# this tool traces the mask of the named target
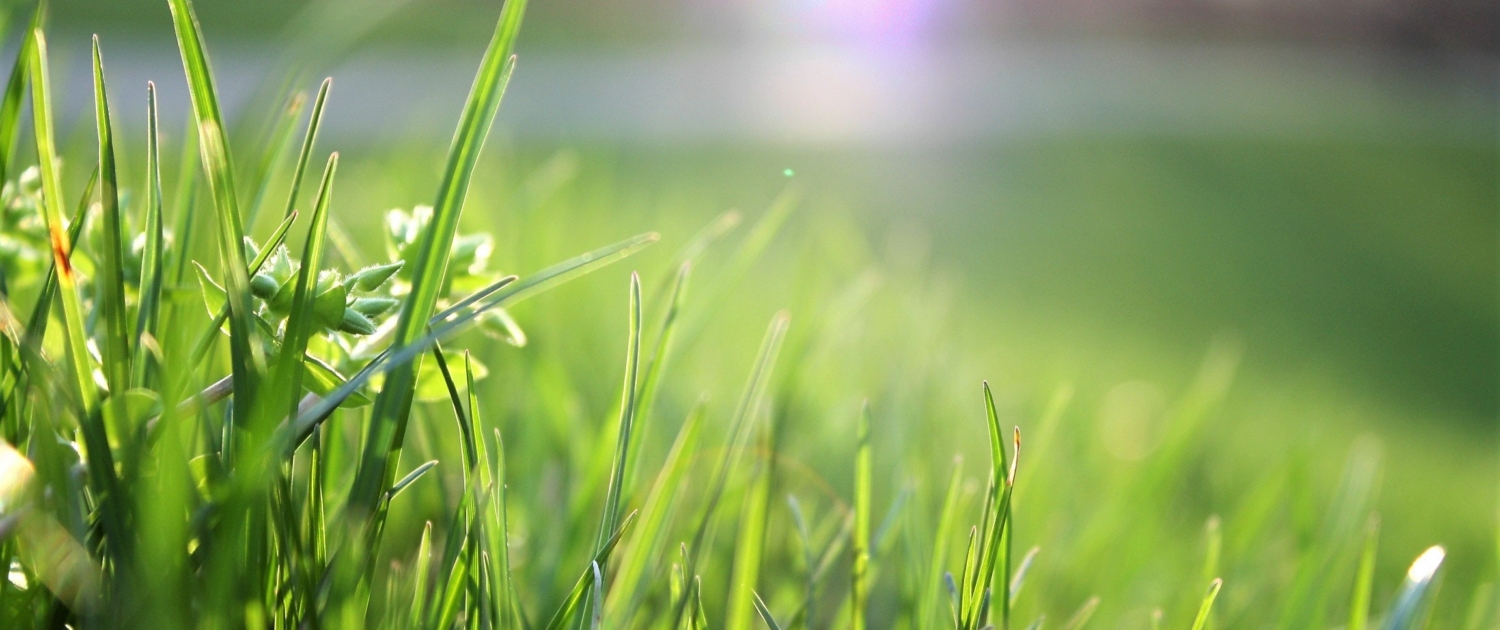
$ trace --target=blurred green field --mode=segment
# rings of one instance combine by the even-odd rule
[[[488,327],[442,341],[483,366],[470,408],[460,379],[450,393],[428,365],[390,481],[438,461],[371,515],[357,500],[374,430],[401,401],[335,411],[310,442],[273,467],[236,450],[297,423],[246,429],[239,393],[178,410],[176,382],[195,392],[243,368],[229,348],[245,337],[208,332],[214,304],[190,273],[165,289],[165,323],[152,340],[156,373],[142,386],[157,415],[71,409],[74,394],[110,377],[106,230],[92,217],[79,243],[81,327],[52,307],[40,352],[57,358],[45,369],[9,331],[0,348],[4,439],[19,451],[0,450],[0,557],[11,569],[0,589],[0,627],[541,627],[592,579],[587,569],[619,516],[642,507],[696,403],[703,427],[678,479],[662,474],[667,508],[659,524],[628,529],[583,603],[555,627],[619,627],[759,629],[751,592],[784,627],[827,628],[896,628],[951,627],[941,573],[962,579],[970,527],[1009,517],[1001,585],[1026,564],[1013,605],[992,615],[1000,628],[1191,628],[1210,579],[1224,580],[1206,628],[1346,628],[1366,548],[1374,555],[1370,627],[1419,628],[1400,619],[1402,579],[1414,558],[1436,543],[1449,553],[1433,593],[1430,627],[1476,629],[1500,626],[1496,413],[1500,378],[1500,151],[1481,126],[1475,140],[1128,133],[1042,133],[963,143],[839,147],[776,144],[544,142],[498,130],[476,164],[457,234],[490,234],[486,263],[448,271],[476,285],[513,272],[526,282],[548,266],[631,236],[656,231],[661,240],[637,254],[508,308],[526,341]],[[389,210],[431,204],[445,173],[446,137],[370,141],[320,137],[310,167],[339,151],[323,267],[350,272],[403,255],[389,240]],[[230,283],[215,238],[224,227],[194,150],[163,125],[165,261]],[[137,126],[117,122],[124,237],[145,226],[146,143]],[[616,456],[626,362],[634,347],[646,372],[662,364],[659,395],[636,412],[630,465]],[[61,132],[64,213],[84,191],[98,147],[90,114]],[[1020,430],[1012,514],[986,504],[992,444]],[[262,246],[279,224],[296,150],[292,141],[265,180],[269,197],[245,233]],[[259,181],[269,134],[251,119],[228,125],[239,181]],[[81,553],[67,563],[38,561],[25,529],[33,513],[56,519]],[[33,311],[47,266],[6,268],[6,323]],[[320,329],[307,351],[354,374],[361,334]],[[764,333],[784,312],[791,320],[761,399],[747,392]],[[269,297],[257,297],[252,339],[276,362],[288,338]],[[126,488],[101,493],[99,460],[79,435],[104,424]],[[681,599],[680,555],[701,530],[699,603]],[[292,258],[303,254],[317,173],[308,173],[288,241]],[[27,113],[8,180],[38,159]],[[632,271],[642,283],[641,346],[629,346]],[[679,262],[695,261],[679,313],[668,306]],[[47,567],[88,572],[77,592],[58,588]],[[468,472],[474,435],[501,468]],[[702,519],[721,463],[727,480],[718,512]],[[143,290],[126,274],[120,298],[134,318]],[[669,362],[655,355],[664,321],[676,321]],[[188,357],[201,332],[215,341],[201,370]],[[860,452],[869,454],[870,503],[860,500]],[[989,426],[981,381],[994,388],[996,427]],[[868,452],[858,431],[862,404],[869,403]],[[444,288],[437,305],[453,305],[466,291]],[[252,408],[254,420],[280,422],[284,413]],[[82,337],[105,350],[67,355]],[[643,570],[638,583],[619,577],[629,562]],[[620,482],[620,514],[605,506]],[[79,385],[48,380],[72,370]],[[137,89],[111,86],[112,100]]]

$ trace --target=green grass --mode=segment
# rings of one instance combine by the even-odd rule
[[[1256,419],[1225,428],[1243,346],[1221,339],[1174,396],[1157,401],[1142,387],[1054,383],[1036,389],[968,378],[990,331],[945,315],[945,286],[905,252],[875,253],[864,231],[814,198],[807,182],[779,183],[743,213],[632,209],[622,186],[577,175],[598,165],[562,152],[533,167],[512,153],[480,158],[511,73],[525,1],[505,2],[444,160],[392,146],[389,158],[328,158],[314,193],[301,194],[325,107],[339,92],[324,80],[303,123],[306,95],[292,85],[260,136],[240,137],[221,115],[206,44],[189,0],[168,3],[191,92],[192,118],[180,168],[164,169],[155,88],[147,85],[147,137],[126,139],[110,108],[129,92],[106,82],[105,42],[93,42],[94,146],[59,159],[42,11],[27,30],[0,111],[5,262],[0,318],[0,515],[0,627],[405,628],[1068,628],[1350,628],[1493,627],[1495,558],[1481,551],[1445,567],[1443,547],[1418,554],[1382,538],[1392,525],[1448,516],[1379,497],[1383,473],[1432,450],[1331,436],[1298,442],[1277,433],[1285,421]],[[1473,521],[1480,534],[1451,542],[1451,550],[1494,549],[1493,523]],[[359,207],[432,203],[372,220]],[[62,165],[95,174],[78,190],[65,185]],[[280,217],[255,214],[284,188],[287,201]]]

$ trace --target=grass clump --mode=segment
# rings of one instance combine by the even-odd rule
[[[852,411],[830,368],[840,337],[878,289],[871,275],[859,275],[836,300],[817,301],[801,333],[784,310],[772,315],[726,424],[713,423],[708,396],[680,394],[692,384],[684,365],[703,367],[705,328],[757,270],[799,201],[795,187],[780,195],[732,252],[720,242],[740,222],[737,212],[712,221],[654,274],[628,276],[623,377],[611,394],[611,421],[589,432],[567,421],[577,396],[558,364],[611,375],[618,361],[550,348],[516,350],[485,383],[484,344],[452,351],[471,327],[524,347],[529,337],[510,310],[524,300],[635,254],[659,239],[648,232],[516,276],[490,269],[496,238],[459,229],[480,154],[512,72],[525,0],[506,1],[461,115],[432,205],[387,214],[385,259],[360,262],[332,213],[341,157],[330,153],[310,199],[301,195],[331,83],[317,89],[276,229],[257,241],[253,220],[286,158],[307,97],[291,93],[256,156],[234,153],[191,0],[169,1],[194,115],[175,200],[165,200],[156,90],[148,84],[143,195],[128,197],[106,79],[103,44],[93,41],[95,173],[82,191],[65,189],[53,120],[43,6],[36,9],[0,106],[0,174],[6,182],[0,239],[0,439],[0,627],[409,628],[935,628],[1042,628],[1048,612],[1074,630],[1105,616],[1139,626],[1193,628],[1268,623],[1290,628],[1326,627],[1331,614],[1347,612],[1351,629],[1367,627],[1371,601],[1390,600],[1381,628],[1420,628],[1431,614],[1445,552],[1437,546],[1419,557],[1395,596],[1379,588],[1370,501],[1377,462],[1357,451],[1323,529],[1293,555],[1294,575],[1264,592],[1276,605],[1215,604],[1235,589],[1235,570],[1259,580],[1255,536],[1225,543],[1217,517],[1209,519],[1207,557],[1156,571],[1183,578],[1165,587],[1081,592],[1090,562],[1145,567],[1167,533],[1125,538],[1120,515],[1167,511],[1174,481],[1193,470],[1203,426],[1223,394],[1233,362],[1215,354],[1175,413],[1154,458],[1099,498],[1099,518],[1058,528],[1075,530],[1051,559],[1017,518],[1064,504],[1055,485],[1027,496],[1025,485],[1067,468],[1066,392],[1038,413],[1035,463],[1023,463],[1021,429],[1007,425],[989,383],[964,396],[983,400],[983,423],[956,423],[963,440],[987,435],[983,488],[914,434],[907,449],[883,410],[901,408],[900,396],[877,394]],[[845,417],[855,439],[799,443],[793,422]],[[592,306],[537,324],[542,330],[617,319]],[[688,284],[700,263],[720,265],[702,291]],[[494,391],[562,411],[520,412]],[[1267,526],[1249,507],[1225,528]],[[1476,597],[1475,628],[1494,618],[1493,605]],[[902,333],[874,338],[894,362]],[[27,124],[35,141],[16,149]],[[21,117],[27,89],[32,117]]]

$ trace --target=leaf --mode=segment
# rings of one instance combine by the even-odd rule
[[[654,558],[658,557],[664,545],[668,531],[666,524],[673,496],[680,491],[689,462],[695,453],[698,437],[707,406],[706,400],[700,399],[685,419],[650,490],[641,509],[641,523],[616,570],[615,582],[617,586],[610,594],[609,605],[611,619],[624,626],[632,611],[639,603],[649,583],[646,577]]]
[[[191,0],[168,0],[197,125],[200,155],[217,211],[220,256],[223,263],[230,325],[231,365],[235,392],[232,418],[248,419],[259,387],[260,372],[264,363],[260,345],[252,342],[256,329],[251,308],[248,267],[243,245],[245,235],[239,211],[230,151],[209,63]]]
[[[1441,569],[1446,555],[1445,549],[1440,546],[1433,546],[1424,551],[1411,565],[1402,586],[1386,615],[1382,630],[1421,630],[1426,626],[1431,596],[1435,590],[1434,585]]]
[[[755,609],[762,619],[771,630],[781,630],[781,625],[776,622],[773,616],[758,593],[752,593]]]
[[[567,596],[546,627],[546,630],[561,630],[573,616],[587,591],[589,584],[593,583],[592,568],[585,570],[575,583]],[[605,545],[593,557],[592,564],[596,564],[606,560],[617,545],[635,516],[634,511],[623,519],[618,530],[607,540]]]
[[[1203,630],[1206,626],[1211,613],[1213,604],[1222,587],[1222,579],[1215,578],[1210,583],[1204,595],[1191,630]]]
[[[143,387],[147,384],[148,370],[146,337],[156,337],[163,285],[165,243],[163,233],[157,102],[154,83],[147,82],[147,181],[145,187],[145,246],[142,253],[141,274],[138,285],[140,293],[136,325],[137,352],[132,366],[131,387]]]
[[[304,374],[304,358],[309,340],[321,327],[314,321],[316,305],[313,294],[314,286],[324,255],[327,220],[333,181],[337,172],[338,152],[329,157],[318,192],[293,290],[292,305],[286,324],[280,354],[271,374],[268,407],[261,409],[261,422],[267,424],[279,421],[284,415],[295,417]]]
[[[290,216],[294,211],[300,187],[310,160],[313,148],[326,103],[328,93],[331,86],[331,78],[325,78],[321,84],[316,98],[294,170],[283,217]]]
[[[217,284],[202,265],[194,261],[193,265],[195,269],[205,305],[210,315],[223,312],[226,302],[226,295],[224,289]],[[222,321],[217,322],[222,326]]]
[[[332,367],[316,357],[309,355],[304,355],[304,375],[303,386],[309,391],[320,396],[326,396],[347,382],[347,378]],[[348,396],[342,405],[347,408],[361,407],[370,404],[372,400],[357,391]]]
[[[0,181],[7,181],[12,178],[13,162],[17,140],[17,134],[20,128],[20,115],[24,105],[25,89],[31,58],[35,54],[33,40],[28,34],[41,28],[46,6],[45,1],[39,1],[33,11],[29,28],[27,29],[11,71],[3,97],[0,101]]]
[[[624,376],[615,454],[596,544],[596,550],[602,547],[618,521],[622,490],[631,450],[630,446],[636,409],[641,335],[641,291],[639,275],[633,272],[630,277],[628,315],[628,330]]]
[[[853,559],[851,566],[851,624],[854,630],[865,630],[865,616],[869,590],[868,577],[871,511],[871,461],[869,403],[865,400],[858,419],[854,479],[854,514],[855,524],[852,543]]]
[[[1346,630],[1364,630],[1368,625],[1368,617],[1376,563],[1380,525],[1379,516],[1372,514],[1367,522],[1365,536],[1365,542],[1361,553],[1350,604],[1350,619]]]
[[[63,228],[61,209],[62,196],[53,126],[46,39],[39,27],[32,31],[31,81],[33,125],[42,180],[43,206],[56,271],[57,289],[63,308],[69,372],[79,398],[76,408],[87,456],[87,474],[94,491],[102,497],[99,507],[100,521],[109,541],[107,549],[116,557],[124,552],[119,547],[128,537],[122,511],[126,498],[121,491],[102,415],[98,407],[98,393],[92,377],[93,367],[87,348],[87,331],[74,271],[70,261],[72,247],[68,232]]]
[[[452,143],[431,219],[423,233],[415,259],[406,261],[413,266],[411,288],[396,325],[393,348],[404,349],[418,342],[426,333],[428,319],[435,309],[447,267],[448,259],[472,173],[498,108],[514,64],[511,54],[527,0],[507,0],[468,97]],[[389,463],[401,450],[413,394],[417,384],[417,369],[403,361],[394,365],[377,399],[349,501],[357,513],[373,510],[380,490],[388,484],[391,473]]]
[[[395,483],[388,491],[388,495],[387,500],[394,499],[403,490],[421,477],[433,468],[439,463],[437,460],[431,460],[419,466]]]
[[[113,133],[98,35],[92,41],[93,80],[100,177],[100,194],[104,249],[93,285],[99,296],[97,303],[104,326],[102,368],[111,392],[123,393],[129,386],[132,356],[130,351],[128,316],[125,298],[123,224],[119,202]],[[110,402],[114,414],[121,414],[120,405]]]
[[[416,396],[418,401],[425,402],[436,402],[449,400],[450,395],[441,371],[437,366],[424,362],[420,368]],[[478,381],[488,376],[488,367],[476,360],[470,359],[473,368],[474,380]],[[464,356],[460,353],[444,351],[444,359],[456,362],[462,362]],[[467,391],[464,387],[458,391]]]

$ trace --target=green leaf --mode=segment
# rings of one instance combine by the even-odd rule
[[[933,535],[933,551],[918,601],[917,625],[924,627],[937,623],[935,619],[940,591],[940,582],[947,560],[949,543],[961,490],[963,461],[961,457],[955,457],[953,468],[939,515],[938,523]]]
[[[573,587],[546,627],[546,630],[561,630],[574,615],[593,581],[592,568],[585,570],[575,582]],[[633,511],[622,520],[618,530],[607,540],[605,545],[593,556],[592,563],[597,564],[606,561],[624,534],[628,529],[635,516]]]
[[[147,181],[145,187],[145,245],[142,255],[136,327],[137,352],[132,366],[131,387],[142,387],[146,385],[149,372],[146,338],[157,336],[164,272],[164,235],[163,231],[157,102],[154,83],[147,82]]]
[[[1422,553],[1411,565],[1401,588],[1386,615],[1382,630],[1422,630],[1427,624],[1432,596],[1435,591],[1434,585],[1442,567],[1446,553],[1442,546],[1433,546]]]
[[[239,210],[230,150],[209,62],[191,0],[169,0],[175,32],[182,58],[197,127],[200,155],[217,211],[220,256],[223,263],[230,330],[231,364],[234,387],[233,418],[248,419],[259,387],[260,373],[264,365],[260,344],[251,342],[257,331],[251,306],[248,268],[243,245],[245,235]]]
[[[328,93],[331,86],[331,78],[325,78],[321,84],[315,101],[304,138],[293,173],[292,180],[283,216],[290,216],[294,211],[300,187],[310,160],[315,140],[321,121],[326,103]]]
[[[758,458],[745,491],[746,496],[740,512],[731,573],[727,617],[725,625],[727,630],[749,630],[752,624],[753,590],[758,583],[764,554],[768,509],[772,487],[772,470],[775,460],[769,424],[763,424],[760,429],[760,446],[757,450],[765,456]]]
[[[762,619],[771,630],[782,630],[782,626],[776,622],[773,616],[764,602],[758,593],[752,593],[755,609]]]
[[[624,376],[619,421],[617,428],[617,443],[596,545],[596,550],[602,547],[609,533],[613,531],[618,520],[623,485],[627,468],[637,400],[641,331],[641,290],[639,276],[633,272],[630,277],[628,315],[628,330]]]
[[[20,127],[20,115],[24,105],[25,89],[31,58],[35,53],[33,39],[28,34],[41,28],[47,3],[43,0],[38,2],[34,9],[29,28],[25,32],[3,96],[0,100],[0,181],[11,179],[18,132]]]
[[[1365,630],[1368,625],[1368,618],[1375,571],[1380,527],[1379,516],[1372,514],[1367,522],[1364,543],[1356,575],[1350,606],[1350,619],[1346,630]]]
[[[452,143],[431,219],[423,233],[415,260],[407,260],[413,265],[411,289],[396,325],[393,348],[403,349],[419,341],[425,334],[428,320],[437,304],[458,222],[474,168],[498,108],[514,64],[511,54],[527,0],[507,0],[470,92]],[[375,507],[380,489],[388,485],[392,471],[388,463],[401,451],[417,378],[415,366],[402,362],[395,365],[377,399],[349,501],[355,515],[369,514]]]
[[[318,193],[293,291],[292,304],[286,325],[280,353],[271,375],[268,407],[261,410],[262,423],[278,422],[283,416],[296,417],[298,397],[302,388],[306,350],[309,340],[321,328],[315,320],[314,286],[324,255],[327,220],[333,181],[337,172],[338,154],[333,152],[327,162]]]
[[[226,296],[223,288],[214,281],[207,270],[194,260],[193,265],[197,273],[198,280],[206,308],[211,315],[215,313],[223,313],[226,302]],[[216,323],[222,326],[223,321],[216,318]],[[217,330],[216,326],[213,330]]]
[[[698,437],[707,406],[706,400],[700,399],[685,419],[650,490],[640,511],[641,525],[636,528],[635,533],[616,569],[615,583],[617,587],[611,591],[607,611],[613,625],[628,627],[631,615],[644,595],[649,583],[645,578],[653,562],[663,551],[668,532],[666,525],[674,496],[680,491],[690,461],[695,453]]]
[[[92,40],[93,80],[100,175],[100,197],[103,217],[104,249],[98,274],[93,280],[100,297],[98,303],[105,330],[103,349],[103,371],[111,392],[123,393],[129,386],[132,356],[130,352],[128,316],[125,298],[123,224],[119,203],[112,123],[110,115],[99,39],[95,35]]]
[[[858,421],[854,479],[854,512],[855,524],[852,543],[853,559],[851,566],[851,625],[854,630],[865,630],[866,624],[865,618],[869,589],[868,579],[870,555],[871,490],[872,460],[870,442],[870,431],[869,404],[867,400],[862,407]]]
[[[273,174],[284,160],[297,122],[306,103],[306,92],[298,91],[290,96],[271,129],[256,166],[249,181],[249,187],[253,191],[245,210],[244,223],[253,229]]]
[[[1222,587],[1222,579],[1215,578],[1210,583],[1204,595],[1191,630],[1203,630],[1206,626],[1211,613],[1213,604]]]
[[[304,355],[304,375],[303,386],[309,391],[319,396],[327,396],[348,381],[342,374],[316,357],[309,355]],[[345,398],[343,406],[347,408],[361,407],[372,403],[369,398],[356,391]]]

